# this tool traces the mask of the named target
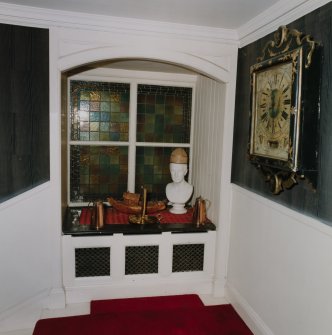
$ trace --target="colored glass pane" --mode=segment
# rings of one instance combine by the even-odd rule
[[[94,146],[82,146],[76,145],[71,147],[70,152],[70,190],[71,188],[70,200],[74,202],[89,202],[98,199],[106,200],[107,197],[111,196],[117,198],[121,198],[123,194],[127,189],[128,159],[128,147]]]
[[[192,97],[192,89],[184,87],[158,86],[153,85],[138,85],[137,110],[137,142],[159,142],[182,143],[190,143],[190,138],[191,103]]]
[[[82,81],[71,81],[70,91],[71,90],[70,108],[71,124],[71,140],[92,141],[128,141],[129,117],[129,103],[130,85],[121,83],[96,82]],[[116,124],[117,127],[110,126]],[[108,126],[104,125],[108,122]]]

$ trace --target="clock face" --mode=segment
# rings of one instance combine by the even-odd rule
[[[292,62],[287,62],[257,71],[255,79],[254,112],[252,142],[251,152],[252,154],[285,161],[289,159],[291,147],[290,138],[290,128],[292,92],[292,71],[293,67]]]

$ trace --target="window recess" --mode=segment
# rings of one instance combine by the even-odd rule
[[[171,181],[169,170],[169,159],[171,151],[177,147],[183,147],[192,161],[191,152],[192,142],[192,101],[194,86],[193,82],[188,83],[164,82],[160,80],[143,80],[106,77],[99,78],[80,75],[70,78],[68,82],[68,151],[68,203],[72,206],[86,206],[89,202],[99,199],[105,200],[110,196],[120,199],[124,191],[139,192],[142,185],[146,186],[151,200],[165,200],[165,185]],[[190,172],[188,177],[190,181]]]

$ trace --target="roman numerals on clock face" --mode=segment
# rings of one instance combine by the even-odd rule
[[[276,155],[282,159],[287,160],[289,152],[289,145],[292,93],[292,63],[290,62],[273,66],[267,69],[259,71],[256,75],[255,113],[255,127],[256,135],[254,139],[255,150],[258,154],[267,155]]]

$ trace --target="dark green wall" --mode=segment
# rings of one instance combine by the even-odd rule
[[[0,37],[1,41],[0,60],[0,202],[12,197],[43,182],[49,180],[49,34],[47,29],[43,29],[0,24]]]
[[[232,176],[232,182],[272,200],[305,214],[315,217],[332,226],[332,68],[332,3],[330,3],[287,25],[291,29],[296,29],[306,34],[310,34],[317,41],[322,43],[323,47],[322,51],[323,57],[320,103],[319,162],[319,169],[317,190],[313,191],[311,187],[306,181],[302,181],[291,190],[283,192],[279,195],[272,195],[260,172],[247,160],[247,149],[249,134],[250,90],[250,66],[255,63],[267,41],[274,39],[272,34],[267,36],[239,49],[236,96],[235,120],[233,147]]]

